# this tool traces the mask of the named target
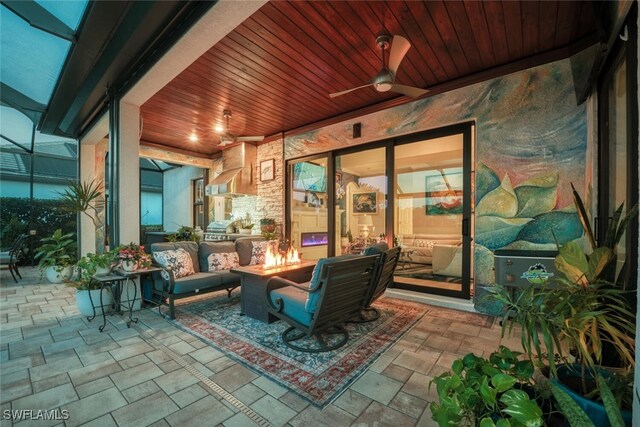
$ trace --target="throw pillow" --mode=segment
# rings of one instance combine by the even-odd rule
[[[228,253],[213,253],[209,255],[208,260],[208,271],[213,271],[228,270],[239,267],[239,256],[237,252],[232,252]]]
[[[257,265],[265,263],[265,256],[267,249],[270,245],[273,252],[277,251],[278,240],[271,240],[269,241],[252,241],[252,248],[251,259],[249,265]]]
[[[155,252],[152,254],[156,262],[165,268],[170,267],[174,274],[175,279],[188,276],[194,274],[193,262],[191,257],[188,252],[181,248],[180,249]],[[161,271],[162,277],[166,280],[170,280],[167,272]]]

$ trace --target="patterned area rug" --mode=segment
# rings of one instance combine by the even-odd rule
[[[431,307],[426,305],[389,298],[381,298],[374,305],[381,313],[380,319],[374,322],[348,325],[349,341],[345,346],[330,352],[311,354],[299,352],[288,348],[282,342],[281,333],[289,326],[281,320],[268,325],[240,314],[240,292],[236,289],[230,299],[223,293],[214,297],[179,304],[176,308],[176,324],[259,374],[265,375],[319,407],[323,407],[332,402],[393,344],[419,320]]]

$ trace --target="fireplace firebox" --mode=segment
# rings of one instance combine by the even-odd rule
[[[311,232],[305,233],[304,231],[301,235],[301,247],[307,247],[327,245],[328,243],[328,232]]]

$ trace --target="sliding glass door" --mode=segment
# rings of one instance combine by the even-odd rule
[[[449,134],[442,134],[412,142],[398,144],[394,148],[394,231],[395,243],[401,247],[401,256],[394,280],[397,287],[418,291],[468,298],[471,290],[470,265],[470,230],[471,212],[470,163],[471,131],[470,125],[453,128]]]

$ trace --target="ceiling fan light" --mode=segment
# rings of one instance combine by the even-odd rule
[[[214,128],[214,131],[217,133],[221,133],[225,130],[224,129],[223,125],[219,124],[216,124]]]
[[[379,83],[375,84],[375,87],[378,92],[386,92],[390,90],[392,88],[393,84],[389,82],[382,82],[384,83]]]

